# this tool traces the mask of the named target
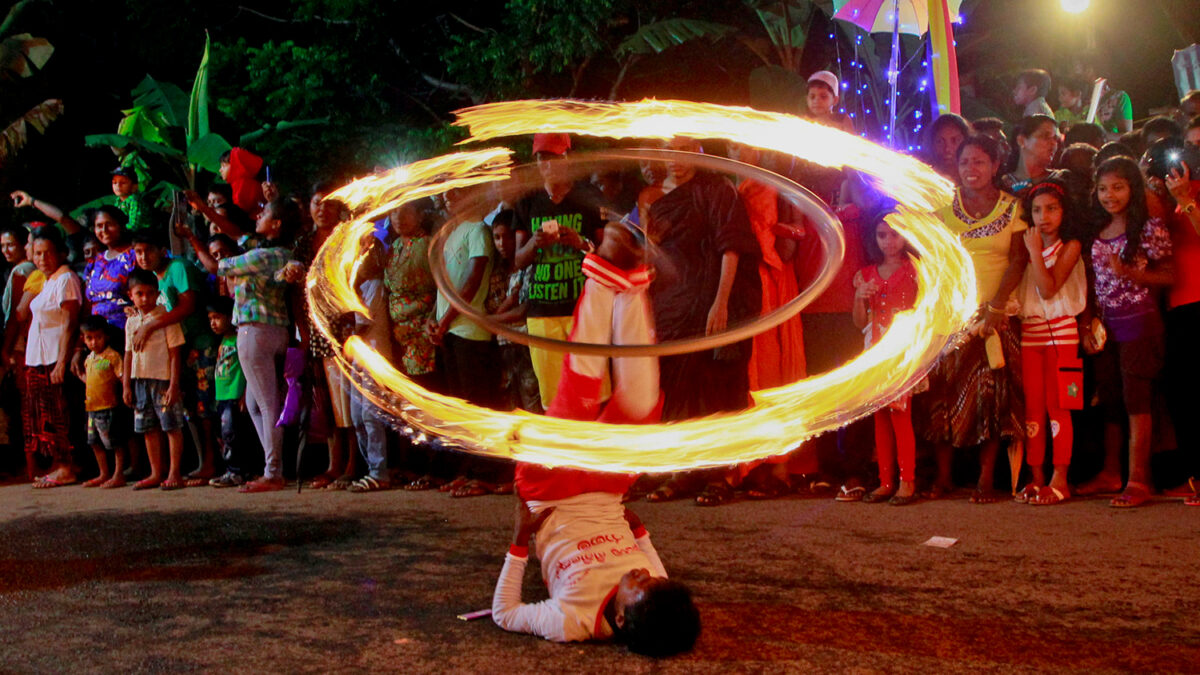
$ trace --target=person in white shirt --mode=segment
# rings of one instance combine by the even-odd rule
[[[700,631],[699,615],[685,586],[669,578],[640,520],[621,503],[635,476],[521,464],[516,469],[517,508],[514,537],[493,596],[492,619],[505,630],[535,634],[556,642],[616,638],[638,653],[661,656],[690,650]],[[609,223],[601,246],[582,262],[587,281],[575,310],[571,340],[590,343],[643,344],[654,342],[653,322],[646,293],[654,273],[640,262],[641,236],[624,225]],[[655,357],[617,358],[571,354],[566,359],[562,380],[547,415],[628,424],[654,422],[660,417],[662,403]],[[528,561],[529,540],[534,535],[549,599],[533,604],[521,603],[522,577]],[[601,382],[611,374],[614,392],[607,402],[601,399]]]

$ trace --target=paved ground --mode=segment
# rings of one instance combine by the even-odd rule
[[[1131,512],[1116,512],[1100,501],[1076,501],[1053,509],[1004,504],[984,507],[953,500],[904,508],[795,499],[703,509],[684,503],[640,506],[669,571],[695,588],[705,628],[695,652],[658,663],[607,645],[559,645],[501,631],[487,620],[461,622],[456,613],[487,607],[510,529],[511,497],[456,500],[434,493],[284,493],[240,495],[205,488],[169,493],[101,492],[74,487],[40,492],[12,484],[0,492],[0,672],[254,671],[557,672],[1200,672],[1200,510],[1165,501]],[[932,534],[959,539],[950,550],[921,545]]]

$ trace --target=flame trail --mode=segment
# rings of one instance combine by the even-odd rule
[[[471,127],[471,141],[548,131],[611,137],[668,138],[679,135],[730,140],[788,154],[828,166],[849,166],[873,175],[900,205],[887,221],[910,242],[921,257],[916,262],[919,290],[914,309],[897,315],[888,331],[870,349],[836,370],[781,387],[753,393],[754,405],[745,411],[658,425],[615,425],[557,419],[523,412],[498,412],[422,389],[355,336],[345,343],[345,355],[370,376],[364,390],[374,403],[401,416],[408,424],[476,453],[554,466],[570,466],[603,471],[663,471],[737,463],[785,453],[808,437],[841,427],[886,405],[919,382],[975,310],[973,266],[964,249],[932,212],[951,200],[951,184],[922,164],[859,138],[788,115],[691,102],[585,103],[569,101],[516,101],[476,107],[459,112],[459,123]],[[455,154],[405,166],[384,175],[361,180],[331,195],[367,214],[337,229],[320,251],[308,277],[308,291],[317,327],[332,339],[328,317],[365,309],[351,286],[362,236],[371,231],[370,219],[408,200],[505,177],[511,168],[507,149]]]

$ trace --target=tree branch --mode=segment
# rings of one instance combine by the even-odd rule
[[[470,23],[456,14],[452,12],[447,15],[467,28],[475,32],[482,34],[489,34],[488,30],[481,28]]]
[[[326,18],[318,15],[314,15],[307,19],[288,19],[272,16],[251,8],[244,6],[238,6],[238,11],[253,14],[261,18],[279,23],[290,23],[294,24],[303,23],[310,21],[320,21],[332,25],[355,25],[355,22],[351,20],[338,20]]]
[[[469,98],[474,105],[482,102],[482,97],[469,86],[441,80],[418,69],[407,57],[393,38],[389,38],[389,43],[396,55],[402,60],[427,83],[436,88]]]

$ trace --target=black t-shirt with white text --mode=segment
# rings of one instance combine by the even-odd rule
[[[536,251],[528,286],[529,296],[528,315],[535,317],[557,317],[573,315],[576,303],[582,291],[586,278],[582,272],[583,252],[568,246],[556,244]],[[515,206],[514,229],[526,232],[532,237],[547,221],[556,220],[561,228],[571,228],[595,244],[604,225],[599,209],[607,204],[599,191],[587,184],[576,184],[560,203],[554,203],[544,189],[540,189]]]

